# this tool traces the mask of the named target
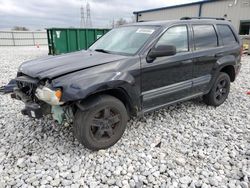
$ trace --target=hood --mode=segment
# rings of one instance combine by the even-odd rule
[[[125,56],[110,54],[98,52],[90,51],[78,51],[80,52],[76,52],[57,56],[50,56],[25,62],[19,67],[19,72],[22,72],[24,74],[34,78],[38,78],[40,79],[47,78],[51,79],[55,77],[58,77],[65,74],[70,73],[87,68],[113,62],[116,61],[126,58]]]

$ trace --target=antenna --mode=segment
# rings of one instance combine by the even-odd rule
[[[86,21],[86,27],[91,28],[92,26],[91,13],[90,6],[90,5],[87,1],[86,8],[86,14],[87,14],[86,18],[87,16]]]

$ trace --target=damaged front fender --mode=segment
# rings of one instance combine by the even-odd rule
[[[92,75],[80,74],[78,71],[77,75],[75,72],[73,75],[68,75],[64,77],[59,78],[53,81],[53,87],[59,87],[63,89],[62,101],[67,102],[74,101],[78,101],[84,99],[89,96],[97,93],[114,89],[121,89],[126,92],[126,93],[133,102],[132,106],[140,107],[140,89],[139,84],[137,79],[133,76],[127,72],[124,73],[120,72],[108,72],[97,74]]]
[[[126,73],[115,72],[113,73],[103,73],[99,75],[93,75],[89,77],[84,76],[80,76],[79,75],[77,79],[71,79],[67,81],[58,82],[53,85],[55,87],[59,87],[63,88],[63,92],[62,101],[75,101],[81,99],[83,99],[88,96],[95,93],[102,91],[109,90],[109,89],[122,88],[126,90],[126,91],[130,91],[130,95],[135,95],[140,93],[136,93],[137,88],[135,80],[132,76]]]
[[[61,100],[66,103],[69,102],[76,102],[81,101],[94,94],[101,93],[106,93],[113,95],[118,98],[124,102],[129,101],[129,105],[137,109],[141,108],[140,85],[140,58],[137,56],[133,57],[130,57],[126,59],[119,61],[93,67],[68,74],[58,77],[53,79],[51,83],[54,88],[62,88],[62,96]],[[108,93],[109,92],[114,92],[114,90],[119,91],[118,93]]]

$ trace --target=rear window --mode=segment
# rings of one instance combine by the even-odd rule
[[[218,39],[214,28],[213,25],[193,25],[194,36],[195,48],[197,50],[199,50],[213,48],[218,46]]]
[[[217,25],[217,28],[219,32],[221,37],[222,37],[222,40],[224,45],[228,45],[236,43],[237,41],[231,29],[228,25]]]

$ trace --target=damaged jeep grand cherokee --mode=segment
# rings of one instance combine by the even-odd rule
[[[129,25],[114,29],[109,32],[97,41],[87,50],[56,56],[51,56],[25,62],[20,66],[15,80],[16,84],[11,95],[13,98],[21,100],[26,104],[22,113],[33,118],[40,118],[50,114],[59,123],[66,121],[73,123],[73,134],[83,145],[92,150],[105,149],[115,144],[123,135],[129,116],[140,116],[146,113],[168,105],[203,95],[204,102],[209,105],[218,106],[222,104],[228,96],[230,88],[230,82],[233,82],[240,69],[241,51],[241,44],[238,36],[230,23],[224,20],[212,19],[202,19],[186,18],[179,20],[156,22],[146,22]]]

